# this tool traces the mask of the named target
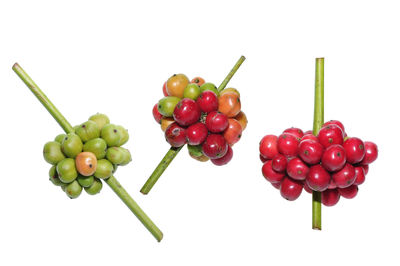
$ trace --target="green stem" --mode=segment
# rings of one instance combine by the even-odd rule
[[[140,192],[144,194],[148,194],[152,188],[166,169],[182,148],[184,146],[177,148],[171,147],[164,157],[155,169],[151,175],[141,189]],[[246,57],[242,56],[241,56],[232,69],[218,88],[219,92],[223,90],[227,85],[236,72],[244,61]]]
[[[316,61],[315,84],[314,114],[313,129],[313,134],[317,135],[322,126],[324,122],[324,58],[317,58]],[[312,196],[312,228],[317,230],[321,230],[321,192],[313,191]]]
[[[71,133],[75,131],[71,125],[53,104],[23,69],[15,62],[13,69],[15,72],[33,93],[49,112],[64,130],[67,133]],[[138,205],[130,196],[126,191],[120,184],[114,176],[112,176],[105,181],[135,215],[150,232],[158,241],[161,241],[163,234]]]

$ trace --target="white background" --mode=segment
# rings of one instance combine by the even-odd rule
[[[252,265],[361,265],[365,264],[398,265],[398,240],[400,236],[398,208],[399,196],[398,150],[399,80],[400,71],[399,8],[394,1],[67,1],[0,1],[0,111],[1,115],[0,228],[0,265]],[[258,153],[258,143],[262,136],[269,133],[278,134],[286,128],[293,126],[311,129],[313,116],[314,59],[322,56],[326,58],[325,71],[325,119],[338,119],[343,122],[349,135],[376,142],[380,152],[356,198],[352,200],[341,200],[336,207],[322,209],[322,232],[311,230],[311,196],[305,192],[296,202],[287,202],[262,176]],[[242,106],[250,121],[241,141],[234,148],[234,157],[230,164],[220,167],[191,160],[185,148],[177,157],[148,196],[140,195],[139,190],[169,147],[151,113],[152,106],[162,97],[161,85],[172,74],[182,72],[191,77],[199,75],[219,85],[241,54],[248,58],[229,84],[241,91]],[[96,112],[106,112],[114,123],[121,124],[129,129],[131,138],[127,145],[133,155],[133,164],[118,169],[117,177],[164,233],[164,240],[158,244],[106,185],[100,195],[92,197],[83,193],[78,200],[70,200],[48,181],[48,165],[41,156],[43,144],[63,131],[11,70],[13,62],[19,62],[73,125],[80,123]]]

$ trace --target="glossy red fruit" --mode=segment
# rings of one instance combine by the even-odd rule
[[[223,157],[216,159],[211,159],[211,162],[216,165],[219,166],[225,165],[226,164],[231,161],[231,160],[233,156],[233,150],[228,144],[228,149],[226,153]]]
[[[161,120],[163,117],[163,116],[158,110],[158,104],[157,102],[154,106],[152,111],[154,119],[155,119],[157,123],[161,124]]]
[[[226,141],[222,135],[218,134],[209,134],[206,139],[202,145],[203,154],[210,158],[211,159],[217,159],[223,157],[226,153],[228,149],[228,145]]]
[[[353,164],[360,162],[364,157],[365,153],[364,142],[360,139],[355,137],[351,137],[344,141],[343,146],[344,150],[345,148],[346,158],[347,162]]]
[[[282,197],[290,201],[293,201],[297,199],[301,194],[303,187],[303,185],[301,181],[291,179],[290,177],[286,177],[281,181],[280,193]]]
[[[324,151],[324,147],[318,142],[311,140],[304,140],[300,142],[298,149],[298,153],[300,158],[305,162],[309,164],[316,164],[320,162],[322,155]]]
[[[224,114],[221,113],[217,111],[213,111],[208,114],[206,118],[205,124],[208,130],[213,133],[219,133],[224,131],[228,126],[228,117]]]
[[[309,171],[309,167],[299,158],[296,157],[289,161],[287,165],[287,169],[286,170],[288,175],[292,178],[296,180],[304,180],[306,177]]]
[[[313,190],[316,191],[323,191],[327,189],[329,185],[331,177],[329,173],[319,164],[310,167],[308,174],[306,178],[307,185]]]
[[[322,127],[318,134],[318,138],[320,143],[326,148],[332,145],[337,144],[343,144],[343,140],[344,136],[343,131],[338,126],[334,125],[329,125]]]
[[[168,94],[166,84],[167,86],[167,80],[163,85],[163,95],[166,96],[170,96]]]
[[[278,172],[284,172],[286,170],[287,164],[287,160],[286,156],[285,156],[281,154],[277,154],[273,157],[272,162],[272,166],[273,170],[277,171]]]
[[[337,188],[337,186],[334,180],[331,178],[330,182],[328,186],[328,189],[333,189]]]
[[[367,175],[369,171],[369,165],[360,165],[364,170],[364,174]]]
[[[312,134],[303,134],[305,135],[301,138],[300,142],[304,141],[305,140],[310,140],[314,141],[319,142],[318,137],[317,137],[311,133]]]
[[[346,163],[344,167],[340,170],[332,174],[332,178],[335,182],[338,188],[344,188],[349,186],[353,184],[355,180],[356,176],[355,170],[354,166],[348,163]]]
[[[278,172],[272,169],[272,161],[270,160],[266,162],[265,162],[262,168],[262,173],[265,178],[266,179],[270,182],[272,183],[281,182],[282,180],[285,176],[285,174],[283,173]]]
[[[278,139],[278,151],[282,154],[289,156],[296,156],[298,152],[298,149],[299,141],[294,135],[286,133],[284,133],[280,135]]]
[[[367,165],[373,162],[377,159],[378,155],[378,148],[376,144],[372,142],[367,141],[365,142],[364,143],[365,151],[365,155],[363,159],[360,163],[360,164],[365,165]]]
[[[197,122],[199,119],[201,115],[201,111],[199,107],[195,101],[191,99],[187,98],[184,98],[177,104],[174,110],[173,115],[174,119],[179,125],[184,126],[188,126]]]
[[[277,153],[278,155],[278,137],[274,135],[265,135],[260,142],[259,150],[262,156],[267,159],[272,159]]]
[[[358,192],[358,186],[356,185],[351,185],[351,186],[344,188],[339,188],[338,190],[341,196],[345,198],[350,199],[354,198],[356,196]]]
[[[178,124],[175,122],[168,126],[165,132],[165,137],[167,141],[171,146],[176,147],[180,147],[186,144],[186,129],[182,127]]]
[[[354,170],[355,170],[355,180],[353,184],[356,185],[360,185],[364,183],[365,181],[365,171],[363,167],[361,166],[356,166]]]
[[[321,201],[324,205],[329,207],[337,204],[340,198],[340,195],[337,189],[327,189],[321,193]]]
[[[280,190],[281,184],[281,182],[276,182],[278,183],[271,183],[272,186],[279,190]]]
[[[345,134],[345,130],[344,126],[340,121],[336,120],[331,120],[326,122],[322,125],[324,126],[322,127],[330,125],[334,125],[338,126],[342,131],[344,135]]]
[[[298,128],[292,127],[293,128],[289,128],[283,131],[283,133],[288,133],[293,135],[300,140],[304,135],[303,131],[302,130]]]
[[[190,145],[198,145],[204,142],[207,137],[208,133],[207,127],[203,124],[203,123],[199,122],[189,126],[186,130],[186,134],[187,140]]]
[[[304,135],[313,134],[313,131],[312,130],[308,130],[304,132]]]
[[[340,170],[345,165],[346,161],[346,157],[344,148],[340,145],[334,145],[327,147],[321,158],[322,165],[326,170],[331,171],[331,172]]]
[[[264,163],[269,160],[267,159],[260,154],[259,157],[261,162]]]
[[[313,191],[308,185],[306,181],[303,181],[303,187],[306,192],[310,193],[314,192]]]
[[[218,99],[217,95],[213,92],[208,90],[201,93],[199,97],[198,97],[196,101],[201,111],[207,113],[218,110]]]

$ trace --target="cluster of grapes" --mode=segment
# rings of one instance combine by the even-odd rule
[[[338,202],[341,196],[348,199],[354,198],[358,192],[358,186],[364,182],[369,169],[369,164],[376,160],[378,153],[377,145],[368,141],[364,142],[360,139],[355,137],[347,137],[343,124],[335,119],[325,123],[316,137],[310,131],[304,132],[298,128],[288,128],[280,136],[270,135],[264,136],[260,143],[260,158],[263,163],[262,172],[264,176],[275,188],[280,189],[281,196],[289,200],[294,200],[299,197],[303,189],[310,193],[314,191],[322,192],[321,197],[322,203],[327,206],[333,206]]]
[[[196,77],[190,81],[184,74],[175,74],[168,79],[164,84],[163,89],[164,97],[153,108],[153,115],[156,121],[161,124],[162,131],[165,131],[165,137],[168,143],[174,147],[180,147],[187,144],[190,156],[195,159],[204,162],[209,160],[216,165],[223,165],[228,163],[233,157],[233,151],[231,147],[240,140],[243,131],[247,125],[247,119],[245,114],[241,110],[240,94],[235,88],[227,88],[219,92],[214,84],[206,82],[200,77]]]
[[[61,134],[56,137],[54,141],[47,142],[44,146],[43,153],[44,159],[53,166],[49,170],[50,181],[57,186],[61,186],[62,190],[71,198],[76,198],[81,194],[83,187],[88,194],[93,195],[99,193],[102,188],[102,183],[101,179],[107,179],[114,173],[119,165],[127,165],[131,160],[131,155],[128,149],[121,147],[129,140],[129,135],[126,129],[118,125],[110,124],[109,118],[103,114],[95,114],[86,122],[73,128],[76,133]]]

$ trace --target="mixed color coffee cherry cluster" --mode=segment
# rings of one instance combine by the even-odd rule
[[[55,186],[61,186],[62,190],[71,198],[77,198],[81,193],[84,188],[87,193],[91,195],[99,193],[102,188],[102,183],[101,179],[107,179],[114,173],[119,165],[127,165],[131,160],[131,155],[128,149],[121,147],[129,140],[129,135],[126,129],[118,125],[110,124],[109,118],[103,114],[95,114],[86,122],[74,127],[75,133],[63,134],[58,135],[54,141],[47,142],[44,146],[43,153],[45,160],[52,165],[49,172],[50,180]]]
[[[280,189],[281,196],[289,200],[296,200],[300,195],[303,189],[310,193],[315,190],[321,192],[321,202],[327,206],[333,206],[338,202],[341,196],[348,199],[354,198],[358,192],[358,186],[364,183],[370,164],[377,159],[378,153],[377,145],[372,142],[362,140],[355,137],[347,137],[343,124],[339,121],[333,120],[325,123],[316,136],[310,131],[304,132],[298,128],[288,128],[280,136],[270,135],[264,136],[260,143],[260,158],[263,163],[262,171],[263,175],[275,188]]]
[[[165,133],[165,137],[168,143],[174,147],[180,147],[187,144],[190,156],[195,159],[204,162],[209,160],[216,165],[222,165],[226,164],[231,160],[233,155],[232,146],[240,140],[243,131],[247,125],[247,119],[245,114],[241,110],[240,94],[235,88],[227,88],[219,92],[217,88],[214,84],[206,82],[200,77],[196,77],[190,81],[185,74],[175,74],[168,79],[164,84],[163,89],[164,97],[153,108],[153,115],[156,121],[161,124],[161,128]]]

